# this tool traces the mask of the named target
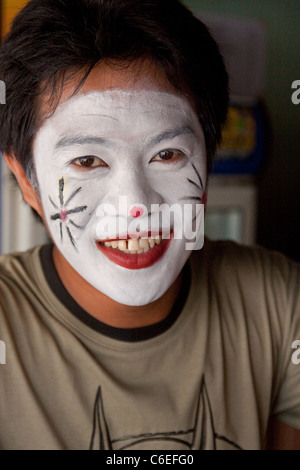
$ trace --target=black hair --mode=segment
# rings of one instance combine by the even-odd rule
[[[32,159],[32,143],[41,121],[41,98],[47,94],[52,97],[53,111],[58,103],[60,94],[66,81],[77,79],[77,91],[94,67],[102,61],[114,64],[130,64],[139,59],[150,59],[158,65],[171,85],[182,94],[187,95],[196,110],[205,135],[209,166],[221,137],[221,129],[226,117],[228,102],[228,76],[218,47],[205,25],[199,20],[178,0],[31,0],[16,17],[0,49],[0,78],[6,84],[6,105],[0,106],[0,149],[9,155],[14,154],[30,179],[34,173]]]

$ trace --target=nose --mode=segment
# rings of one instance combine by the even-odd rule
[[[143,217],[147,212],[150,213],[152,204],[161,204],[163,201],[160,195],[148,180],[142,169],[138,167],[133,169],[130,164],[130,167],[125,169],[124,167],[120,170],[115,172],[112,176],[109,186],[109,190],[106,195],[105,202],[113,205],[115,208],[119,216],[137,218]]]
[[[130,217],[136,218],[141,217],[142,217],[144,213],[144,211],[143,207],[139,205],[139,206],[134,205],[134,206],[129,209],[129,213]]]

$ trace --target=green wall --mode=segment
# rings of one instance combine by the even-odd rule
[[[259,195],[258,220],[258,242],[267,247],[281,251],[292,257],[300,260],[300,251],[299,247],[300,239],[300,105],[293,105],[291,101],[292,90],[291,85],[294,80],[300,80],[300,0],[185,0],[184,3],[193,10],[261,20],[266,25],[267,33],[268,60],[267,67],[267,84],[264,97],[271,118],[272,132],[272,144],[271,153],[265,169],[258,179]]]

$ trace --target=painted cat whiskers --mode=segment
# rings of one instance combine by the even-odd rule
[[[205,198],[205,192],[202,179],[201,176],[193,163],[191,163],[191,165],[199,181],[199,184],[198,184],[189,178],[187,178],[187,181],[195,187],[200,191],[201,191],[202,196],[186,196],[179,199],[179,201],[189,200],[192,201],[199,201],[199,203],[202,203]],[[192,220],[192,222],[196,221],[199,216],[200,216],[202,211],[201,212],[201,208],[196,214]]]
[[[55,221],[59,220],[60,224],[60,238],[62,243],[64,238],[63,233],[63,227],[65,226],[67,234],[74,248],[77,250],[76,242],[69,226],[70,224],[77,229],[83,230],[83,228],[77,224],[71,219],[68,217],[72,214],[76,214],[84,212],[87,208],[87,205],[77,207],[70,209],[68,208],[69,204],[74,198],[82,189],[82,187],[77,188],[70,196],[66,201],[64,196],[65,188],[65,178],[63,177],[58,180],[58,196],[60,208],[56,205],[49,194],[49,199],[52,205],[55,209],[59,211],[51,216],[51,220]],[[200,185],[196,183],[188,177],[187,180],[190,183],[200,191],[203,192],[203,184],[202,179],[198,171],[193,163],[190,163],[199,181]],[[199,196],[188,195],[183,197],[179,198],[179,201],[183,201],[187,200],[192,201],[199,201],[200,204],[203,198]],[[191,220],[195,221],[199,213]],[[142,205],[137,202],[136,206],[140,207]]]
[[[51,216],[52,221],[60,220],[60,234],[61,242],[63,242],[63,226],[65,226],[69,238],[74,248],[77,249],[76,243],[69,226],[69,224],[78,229],[82,230],[84,228],[77,225],[72,219],[68,219],[71,214],[75,214],[83,212],[87,209],[86,205],[82,206],[78,206],[72,209],[68,209],[69,204],[73,199],[81,190],[82,188],[80,187],[75,190],[66,201],[64,200],[65,180],[63,176],[58,183],[59,189],[59,193],[58,195],[60,207],[55,204],[49,195],[49,199],[51,203],[55,209],[59,210],[59,212]]]

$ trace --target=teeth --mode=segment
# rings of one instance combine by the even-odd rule
[[[139,245],[138,240],[134,239],[129,239],[128,242],[128,250],[133,251],[137,251],[139,249]]]
[[[127,248],[128,250],[127,245],[127,241],[125,240],[118,240],[118,249],[122,251],[126,250]]]
[[[140,254],[145,253],[151,249],[156,245],[160,244],[163,238],[159,236],[158,238],[153,238],[143,237],[140,239],[117,240],[110,242],[106,242],[103,244],[107,247],[110,247],[114,249],[118,249],[120,251],[131,254]]]
[[[149,243],[151,249],[152,248],[155,246],[155,240],[153,239],[149,239]]]
[[[139,243],[140,249],[144,249],[149,248],[149,245],[148,238],[144,238],[140,240],[139,239]]]

